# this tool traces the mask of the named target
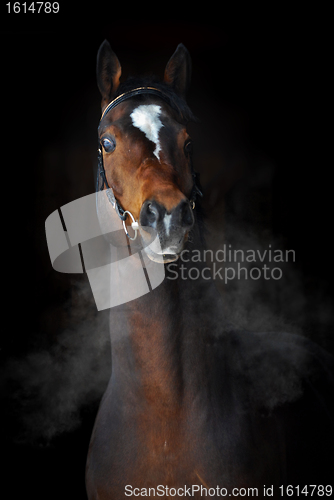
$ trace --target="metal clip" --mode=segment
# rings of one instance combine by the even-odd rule
[[[123,215],[128,214],[131,218],[132,219],[132,223],[131,225],[135,232],[135,233],[134,237],[130,237],[129,232],[128,234],[127,228],[125,222],[125,220],[123,220],[123,227],[126,235],[131,241],[135,240],[137,236],[137,232],[139,228],[138,222],[136,222],[133,216],[130,212],[126,210]]]

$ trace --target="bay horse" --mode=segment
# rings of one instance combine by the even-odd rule
[[[199,271],[197,280],[175,278],[175,271],[180,265],[180,253],[186,249],[204,251],[203,218],[199,200],[200,189],[192,165],[192,145],[186,124],[194,118],[185,99],[190,80],[191,60],[187,49],[180,43],[166,66],[163,81],[153,78],[131,78],[120,84],[121,64],[106,40],[97,53],[97,83],[102,96],[102,117],[99,127],[101,189],[109,188],[113,194],[112,204],[128,228],[130,220],[125,211],[130,212],[138,227],[150,227],[158,233],[162,252],[148,251],[151,260],[160,259],[165,267],[166,278],[157,288],[137,299],[110,309],[110,329],[112,352],[112,373],[98,412],[89,447],[86,470],[86,487],[89,500],[116,500],[131,496],[212,496],[260,496],[287,497],[286,487],[301,488],[308,484],[316,485],[320,496],[330,478],[330,459],[333,443],[333,426],[330,393],[333,389],[333,362],[331,356],[304,337],[283,333],[253,333],[235,328],[227,321],[222,302],[213,282],[201,273],[204,263],[182,261],[183,266],[197,267]],[[169,266],[173,262],[173,280]]]

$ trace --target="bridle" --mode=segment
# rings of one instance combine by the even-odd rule
[[[132,240],[136,239],[137,231],[139,227],[132,214],[128,211],[123,209],[116,198],[111,187],[109,185],[107,180],[103,160],[102,145],[99,139],[98,141],[98,166],[96,191],[102,191],[106,185],[106,194],[110,203],[115,210],[118,216],[122,220],[124,230],[127,237]],[[161,98],[182,116],[183,116],[181,111],[174,100],[171,99],[166,93],[159,89],[152,87],[139,87],[130,91],[123,93],[110,102],[104,110],[100,119],[99,125],[108,112],[115,108],[119,104],[135,96],[146,94],[157,96]],[[191,173],[194,181],[191,193],[189,199],[190,206],[194,209],[197,196],[203,196],[203,195],[198,185],[198,174],[192,169]],[[131,238],[128,233],[125,222],[128,214],[133,221],[131,225],[135,232],[135,236]],[[100,188],[99,187],[99,180],[100,176],[102,181]]]

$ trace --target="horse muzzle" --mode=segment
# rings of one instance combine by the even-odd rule
[[[184,198],[173,209],[169,211],[160,203],[155,200],[146,200],[142,206],[139,217],[140,231],[144,246],[145,251],[150,259],[157,262],[167,263],[177,260],[183,248],[189,232],[192,228],[194,224],[194,215],[188,199]]]

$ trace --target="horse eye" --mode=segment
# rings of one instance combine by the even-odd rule
[[[103,147],[106,152],[109,153],[113,152],[116,146],[116,144],[114,140],[107,138],[103,138],[101,141]]]
[[[193,148],[192,145],[192,141],[190,140],[186,142],[184,146],[184,151],[187,157],[188,156],[192,153]]]

